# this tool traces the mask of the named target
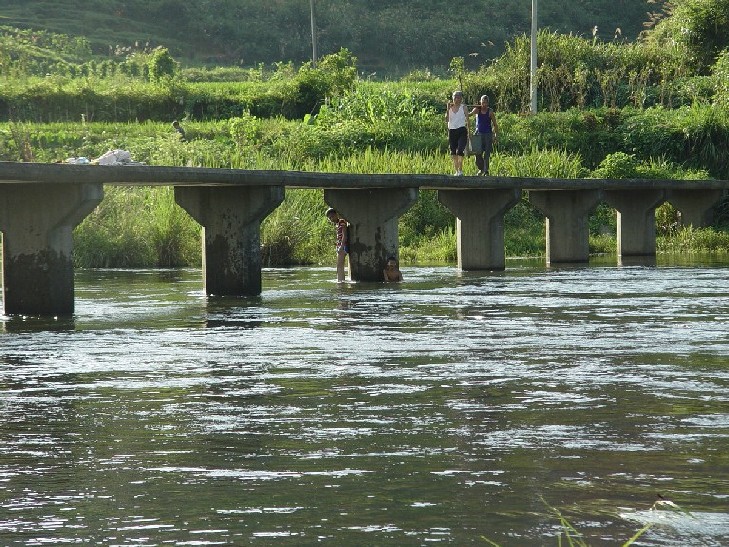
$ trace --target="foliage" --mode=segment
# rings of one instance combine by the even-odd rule
[[[729,46],[729,36],[726,31],[729,26],[729,0],[672,0],[670,16],[662,20],[657,24],[654,32],[649,35],[649,40],[665,49],[672,49],[681,53],[693,70],[702,73],[708,73],[710,67],[714,62],[718,54]]]
[[[624,125],[623,133],[626,137],[626,149],[639,153],[642,158],[655,157],[664,157],[694,168],[704,168],[715,176],[726,177],[729,172],[728,165],[724,156],[729,147],[729,113],[718,109],[704,106],[692,106],[669,112],[659,109],[650,109],[640,115],[631,116]]]
[[[422,238],[410,245],[404,244],[400,245],[400,263],[431,264],[453,263],[457,260],[456,241],[456,237],[454,227],[448,227],[428,238]]]
[[[106,186],[103,202],[74,230],[74,260],[76,265],[84,267],[176,267],[200,264],[200,228],[174,201],[172,187],[149,188]]]
[[[541,113],[536,116],[498,115],[500,130],[499,149],[512,154],[535,146],[572,151],[580,156],[586,168],[594,170],[607,155],[620,152],[629,155],[633,154],[638,162],[649,162],[657,158],[694,170],[706,170],[715,178],[729,177],[729,114],[708,104],[674,109],[655,107],[641,110],[632,108],[584,110],[574,109],[558,113]]]
[[[261,62],[257,67],[245,68],[234,66],[208,67],[186,67],[180,69],[180,78],[188,82],[231,82],[260,81],[264,81],[264,66]]]
[[[324,214],[327,208],[321,191],[306,189],[291,189],[286,192],[284,203],[265,219],[262,225],[262,261],[264,265],[271,266],[286,264],[302,264],[323,263],[331,260],[334,255],[332,241],[332,226]]]
[[[401,217],[399,225],[401,245],[405,248],[411,247],[416,248],[421,247],[425,241],[439,238],[445,233],[453,232],[455,220],[454,215],[438,201],[437,191],[431,190],[422,190],[416,203]],[[446,256],[452,256],[455,252],[455,240],[452,239],[453,246],[446,252],[442,254],[440,261],[446,261]],[[434,261],[432,256],[429,261]]]
[[[658,207],[655,212],[656,224],[656,233],[659,240],[661,236],[671,236],[676,234],[681,227],[680,217],[680,213],[670,202],[665,202]]]
[[[91,50],[87,39],[79,36],[74,37],[63,34],[58,34],[42,30],[26,30],[0,25],[0,77],[18,77],[30,74],[40,75],[57,72],[65,72],[72,63],[80,63],[87,59],[91,56]]]
[[[656,240],[657,249],[660,252],[672,254],[687,254],[705,252],[726,254],[729,249],[729,233],[705,228],[695,228],[691,226],[682,227],[664,235],[659,234]]]
[[[677,49],[659,47],[643,43],[605,42],[543,30],[537,36],[539,59],[537,75],[538,94],[538,110],[560,111],[573,107],[585,108],[634,106],[639,108],[657,104],[672,106],[684,104],[697,98],[696,90],[685,89],[693,82],[683,80],[690,74],[689,67]],[[530,36],[520,35],[507,45],[504,54],[489,65],[464,76],[464,92],[468,101],[473,102],[483,93],[489,94],[495,109],[516,112],[527,112],[530,106]]]
[[[434,108],[430,105],[420,103],[408,87],[400,85],[392,85],[384,84],[376,86],[368,86],[360,85],[347,91],[342,95],[334,98],[321,109],[316,119],[316,124],[330,128],[338,124],[359,120],[373,126],[379,122],[396,123],[406,123],[410,121],[420,121],[429,119],[434,113]]]
[[[465,61],[463,57],[455,57],[451,59],[449,66],[449,71],[454,79],[459,82],[458,90],[463,91],[463,79],[465,72]]]
[[[12,151],[8,160],[15,161],[31,162],[35,160],[32,148],[31,141],[32,141],[31,124],[10,123],[5,138],[0,133],[0,145]]]
[[[605,157],[596,170],[592,173],[593,178],[612,179],[631,179],[638,178],[638,171],[639,163],[634,154],[629,154],[622,152],[616,152]]]
[[[714,103],[722,108],[729,110],[729,48],[722,51],[717,58],[712,70],[714,77],[715,86]]]
[[[157,47],[150,56],[148,63],[148,70],[151,81],[159,82],[166,78],[170,78],[174,76],[177,70],[177,63],[173,58],[167,48]]]
[[[0,120],[65,121],[77,119],[83,113],[87,120],[105,121],[166,120],[184,117],[201,120],[230,118],[248,112],[256,116],[267,117],[284,116],[299,120],[306,114],[315,113],[324,102],[343,93],[352,87],[356,78],[356,59],[345,49],[321,59],[316,68],[307,62],[294,74],[284,77],[288,72],[288,66],[282,66],[266,81],[214,83],[186,83],[176,77],[177,63],[165,48],[158,48],[151,53],[135,52],[120,66],[144,67],[144,72],[135,76],[128,70],[102,70],[104,65],[94,65],[83,77],[73,78],[67,75],[50,75],[46,77],[30,77],[14,80],[12,85],[0,87]]]
[[[256,143],[260,135],[260,120],[256,117],[245,111],[242,116],[230,119],[229,122],[231,137],[238,147],[242,149],[247,145]]]
[[[289,102],[289,109],[288,116],[301,119],[305,114],[314,114],[328,97],[342,94],[354,84],[357,74],[356,59],[345,47],[335,54],[324,56],[317,64],[315,68],[311,62],[304,63],[295,78],[291,80],[287,87],[289,91],[284,100]]]

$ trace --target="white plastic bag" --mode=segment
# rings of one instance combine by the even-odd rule
[[[118,149],[113,150],[108,151],[94,161],[99,165],[118,165],[127,163],[131,161],[131,155],[129,151]]]

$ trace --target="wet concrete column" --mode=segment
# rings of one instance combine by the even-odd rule
[[[619,256],[656,256],[656,231],[655,210],[665,199],[665,190],[631,190],[617,191],[605,191],[604,196],[606,202],[617,210],[617,251]]]
[[[712,208],[723,196],[726,190],[670,190],[666,192],[666,200],[676,207],[681,213],[681,221],[684,226],[703,227],[710,225],[712,221]]]
[[[284,200],[284,186],[260,186],[252,187],[230,186],[175,186],[175,201],[203,226],[203,275],[206,294],[221,296],[247,296],[258,295],[262,292],[261,269],[260,222]]]
[[[539,191],[532,190],[528,193],[530,201],[547,216],[546,227],[546,247],[547,263],[566,263],[589,262],[589,214],[595,207],[601,199],[601,190],[561,190]]]
[[[379,188],[377,189],[350,189],[346,190],[326,189],[324,193],[324,201],[339,212],[350,224],[349,232],[350,240],[349,270],[352,281],[382,281],[384,265],[388,256],[399,258],[398,223],[399,217],[414,204],[418,196],[418,188]]]
[[[487,190],[438,190],[439,201],[449,209],[457,218],[458,267],[462,270],[505,270],[504,219],[505,213],[520,201],[521,193],[520,189],[489,189]]]
[[[53,184],[47,183],[21,184],[0,184],[0,230],[3,234],[3,301],[4,313],[8,315],[53,316],[66,316],[74,313],[74,293],[73,242],[72,231],[103,199],[103,185],[92,183],[77,184],[65,183]]]

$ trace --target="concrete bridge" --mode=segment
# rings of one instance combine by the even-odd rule
[[[667,200],[680,210],[685,224],[706,225],[711,209],[729,187],[729,181],[559,179],[494,177],[456,177],[443,175],[349,174],[140,166],[110,166],[0,162],[0,230],[3,235],[3,301],[5,314],[64,316],[74,312],[73,249],[72,230],[103,200],[103,185],[174,185],[175,200],[203,227],[203,271],[205,292],[210,295],[234,296],[261,294],[260,224],[283,200],[286,187],[323,188],[325,201],[350,221],[350,275],[354,281],[379,281],[386,256],[398,254],[398,218],[416,202],[419,189],[436,189],[440,200],[457,217],[458,267],[464,270],[504,270],[504,215],[528,191],[529,200],[547,217],[547,263],[588,262],[588,216],[602,200],[617,209],[618,249],[619,256],[655,256],[655,208]]]

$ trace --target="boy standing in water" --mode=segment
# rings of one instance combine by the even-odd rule
[[[403,278],[402,274],[399,268],[397,259],[393,255],[387,258],[385,267],[383,271],[384,282],[401,282]]]
[[[347,220],[340,216],[335,209],[329,208],[326,212],[326,217],[336,226],[336,241],[337,263],[337,283],[345,282],[345,271],[344,273],[345,256],[349,253],[348,226]]]

